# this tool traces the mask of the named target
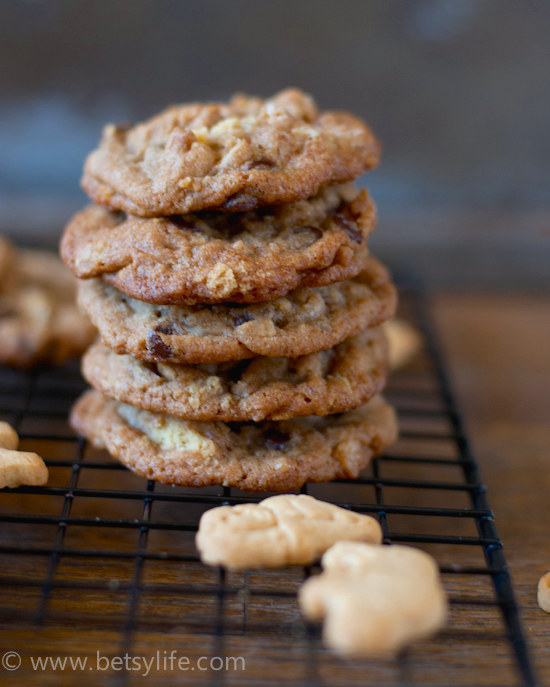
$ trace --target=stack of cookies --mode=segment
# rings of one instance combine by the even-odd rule
[[[190,486],[222,485],[257,491],[297,490],[305,482],[354,477],[397,435],[394,411],[379,395],[386,379],[387,345],[380,326],[395,310],[396,294],[386,269],[367,252],[367,240],[376,223],[376,210],[366,191],[358,191],[350,182],[378,163],[379,145],[366,125],[348,113],[319,112],[310,98],[298,90],[286,90],[267,100],[236,95],[228,104],[177,105],[134,127],[107,126],[98,149],[87,158],[82,187],[96,203],[73,217],[62,239],[61,256],[79,279],[79,302],[101,334],[84,357],[83,373],[94,389],[84,394],[71,413],[74,428],[139,474],[161,482]]]

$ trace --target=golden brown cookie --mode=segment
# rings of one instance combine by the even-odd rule
[[[227,422],[270,419],[280,420],[298,416],[341,413],[361,405],[381,390],[386,380],[387,358],[387,344],[381,328],[366,330],[331,349],[296,358],[271,358],[261,357],[236,362],[183,365],[139,361],[128,355],[119,355],[97,341],[83,357],[83,374],[93,387],[108,396],[143,409],[195,420],[219,420]]]
[[[296,357],[331,347],[369,326],[375,326],[392,316],[396,305],[396,292],[386,269],[375,258],[368,257],[362,272],[355,279],[318,288],[302,288],[274,301],[250,305],[176,306],[151,305],[125,296],[99,277],[79,282],[79,303],[99,330],[103,343],[119,353],[128,353],[137,358],[153,362],[198,363],[240,360],[257,356],[280,357]]]
[[[373,456],[396,439],[397,429],[394,410],[378,395],[361,408],[336,416],[299,418],[278,422],[228,424],[217,422],[195,422],[141,410],[106,398],[96,391],[89,391],[82,396],[73,409],[71,419],[73,427],[97,446],[105,448],[116,458],[139,475],[165,483],[199,487],[211,485],[233,486],[252,491],[289,491],[299,489],[306,481],[327,481],[332,479],[356,477]]]
[[[289,88],[266,100],[237,94],[228,104],[193,104],[173,106],[147,121],[132,127],[106,126],[98,149],[90,154],[85,165],[82,186],[93,200],[114,209],[146,217],[183,214],[209,208],[231,211],[242,211],[265,205],[288,203],[314,196],[322,187],[353,180],[378,163],[380,146],[367,126],[359,119],[345,112],[319,112],[311,98],[299,90]]]
[[[73,356],[79,355],[94,338],[95,330],[86,318],[77,309],[75,303],[75,279],[56,256],[42,251],[11,250],[12,258],[6,278],[0,284],[0,363],[23,369],[39,363],[59,363]]]
[[[84,278],[102,276],[120,291],[137,299],[152,303],[177,304],[236,302],[261,302],[277,298],[300,286],[320,286],[354,277],[360,272],[366,253],[366,241],[376,222],[375,207],[365,190],[358,193],[352,185],[326,188],[313,198],[291,204],[232,214],[207,212],[192,215],[147,219],[110,212],[102,207],[92,205],[76,215],[67,227],[61,245],[61,256],[77,277]]]

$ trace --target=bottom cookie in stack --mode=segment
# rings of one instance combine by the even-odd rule
[[[289,491],[298,489],[306,482],[356,477],[373,457],[396,439],[397,427],[394,410],[378,395],[359,408],[337,415],[307,417],[257,423],[198,422],[143,410],[108,398],[94,390],[86,393],[77,403],[72,412],[72,423],[76,430],[88,437],[98,448],[105,448],[116,458],[139,475],[164,483],[199,487],[211,485],[233,486],[252,491]]]

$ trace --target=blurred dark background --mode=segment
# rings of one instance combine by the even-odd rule
[[[23,242],[55,244],[66,219],[87,201],[78,186],[84,155],[96,145],[102,125],[109,121],[132,121],[149,116],[171,102],[224,99],[236,90],[266,96],[292,84],[312,93],[322,108],[348,109],[366,118],[385,144],[381,168],[362,179],[379,205],[380,223],[373,241],[378,253],[398,266],[411,266],[433,284],[531,289],[550,286],[550,125],[550,2],[521,0],[98,0],[2,0],[0,7],[0,143],[0,230]]]

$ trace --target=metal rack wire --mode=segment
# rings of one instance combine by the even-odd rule
[[[319,629],[301,620],[295,594],[304,577],[317,570],[296,568],[239,574],[202,567],[192,541],[201,513],[209,507],[264,498],[229,488],[188,489],[163,486],[137,477],[75,436],[66,423],[67,412],[83,385],[76,363],[60,369],[26,373],[0,370],[0,416],[18,428],[24,446],[46,457],[51,477],[47,487],[26,487],[0,492],[0,636],[3,650],[14,650],[13,641],[20,641],[23,676],[32,679],[29,655],[111,656],[156,656],[155,675],[169,683],[232,685],[475,684],[469,669],[471,656],[483,656],[497,684],[536,684],[506,562],[490,506],[457,409],[424,296],[418,289],[402,290],[402,311],[424,334],[425,351],[414,365],[391,379],[386,395],[398,408],[402,429],[400,441],[389,453],[375,459],[359,479],[307,485],[303,491],[363,513],[375,514],[380,519],[387,542],[405,542],[425,549],[437,557],[451,601],[449,626],[439,637],[416,645],[393,661],[342,660],[323,647]],[[93,673],[94,683],[131,684],[141,672],[126,668]],[[188,659],[185,675],[170,661],[173,652]],[[246,669],[227,669],[230,657],[244,657]],[[56,673],[56,685],[74,679],[73,669]],[[488,676],[479,672],[479,684],[489,684]]]

